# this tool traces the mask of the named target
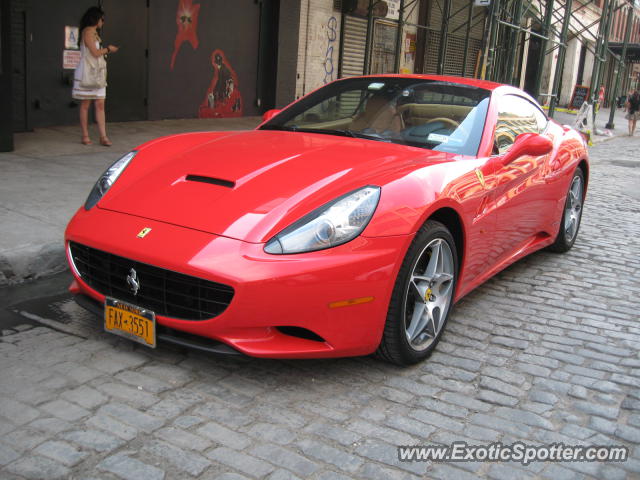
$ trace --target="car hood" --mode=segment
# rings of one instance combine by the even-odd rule
[[[448,160],[446,154],[388,143],[318,134],[254,130],[245,132],[180,135],[151,143],[147,148],[143,147],[112,188],[98,204],[99,208],[125,213],[250,242],[261,243],[306,214],[340,195],[367,185],[382,185],[416,169]]]

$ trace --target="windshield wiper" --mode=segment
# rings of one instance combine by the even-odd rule
[[[309,128],[303,128],[295,125],[291,126],[277,125],[265,125],[260,129],[269,130],[288,131],[306,133],[313,133],[342,136],[353,138],[359,138],[385,142],[391,142],[391,139],[387,139],[378,134],[372,133],[366,133],[345,129],[331,129]]]
[[[346,136],[349,136],[353,138],[359,138],[385,142],[392,142],[392,140],[384,137],[376,133],[367,133],[347,129],[343,130],[336,130],[336,132],[340,132]]]
[[[331,135],[343,136],[347,137],[356,138],[368,139],[377,141],[390,142],[391,140],[385,138],[378,134],[372,133],[365,133],[348,129],[327,129],[305,128],[297,128],[296,131],[307,133],[315,133]]]
[[[261,127],[259,128],[262,130],[268,130],[287,131],[291,131],[295,132],[301,130],[296,126],[295,125],[291,126],[277,125],[268,124]]]

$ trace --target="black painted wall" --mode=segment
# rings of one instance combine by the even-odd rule
[[[12,115],[13,130],[20,131],[47,126],[78,123],[78,105],[71,97],[73,71],[62,69],[65,25],[78,25],[81,16],[88,7],[100,3],[107,14],[102,36],[103,43],[118,45],[120,51],[108,57],[107,121],[123,121],[171,118],[194,118],[199,116],[201,104],[206,103],[214,74],[211,55],[217,48],[224,53],[227,67],[235,72],[236,83],[234,87],[242,99],[243,116],[261,114],[266,108],[283,105],[294,99],[300,4],[299,0],[183,0],[184,4],[200,7],[197,24],[198,47],[194,49],[189,42],[182,43],[177,51],[173,70],[170,65],[178,30],[177,23],[179,0],[0,0],[11,7],[14,37],[3,48],[10,48],[6,61],[13,60]],[[261,24],[261,13],[266,11],[270,25]],[[263,68],[259,71],[258,58],[261,54]],[[256,104],[259,97],[263,99],[261,107]],[[8,109],[2,108],[2,115],[7,116]]]
[[[277,75],[275,108],[282,108],[295,100],[299,37],[299,29],[301,4],[300,0],[280,0],[278,42]]]
[[[26,37],[27,26],[26,23],[26,10],[27,0],[12,0],[10,12],[11,33],[10,38],[11,43],[10,52],[11,57],[12,97],[13,131],[18,132],[28,130],[28,117],[26,105],[27,88],[26,51],[27,46]]]
[[[64,26],[78,26],[82,15],[88,7],[97,4],[92,0],[57,1],[43,0],[29,0],[26,12],[27,85],[26,108],[30,128],[52,125],[72,124],[78,122],[78,103],[71,98],[73,70],[63,70]],[[103,45],[116,44],[122,49],[108,58],[108,81],[106,107],[107,121],[143,120],[147,116],[145,102],[147,85],[145,51],[147,47],[147,13],[146,0],[104,0],[102,4],[106,20],[102,35]]]
[[[146,53],[148,46],[148,9],[146,0],[102,0],[102,7],[105,12],[105,22],[102,33],[103,45],[112,44],[119,47],[119,52],[108,56],[108,76],[107,99],[105,104],[107,121],[131,121],[147,119],[147,62]]]
[[[31,0],[27,3],[26,16],[26,59],[27,77],[26,114],[29,120],[29,129],[45,126],[78,123],[78,111],[77,104],[71,100],[71,84],[74,73],[70,70],[63,70],[62,63],[64,44],[64,25],[78,25],[81,16],[87,8],[96,3],[90,0],[63,1]]]
[[[10,4],[9,0],[0,0],[0,152],[13,151],[12,104],[11,97],[12,71],[10,41],[11,32],[10,11]]]

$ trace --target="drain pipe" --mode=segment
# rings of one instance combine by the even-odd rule
[[[304,62],[303,81],[303,85],[302,96],[306,95],[306,83],[307,63],[308,55],[309,33],[309,28],[310,6],[310,0],[307,0],[306,26],[305,43],[305,57]]]

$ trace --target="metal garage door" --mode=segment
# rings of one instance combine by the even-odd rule
[[[451,14],[449,20],[447,51],[444,64],[444,74],[455,75],[462,75],[465,48],[466,28],[468,21],[468,6],[471,0],[451,0]],[[440,49],[440,31],[443,20],[443,7],[442,2],[431,2],[428,25],[432,30],[427,31],[423,73],[437,74],[438,64],[438,56]],[[482,7],[474,7],[469,38],[469,49],[467,53],[467,64],[464,72],[466,76],[473,76],[478,54],[481,48],[486,8]]]
[[[341,52],[341,62],[340,69],[341,77],[348,77],[362,75],[364,71],[366,44],[367,20],[368,19],[349,15],[344,16],[344,31]]]

